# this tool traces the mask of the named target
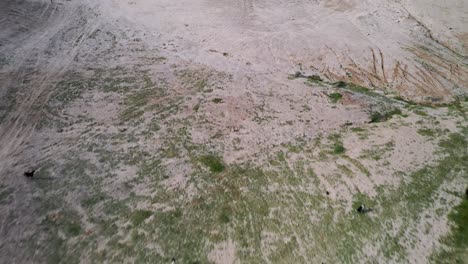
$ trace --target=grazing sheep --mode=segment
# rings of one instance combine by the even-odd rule
[[[25,172],[24,171],[24,176],[30,178],[32,178],[34,176],[35,170],[29,170]]]
[[[366,208],[366,206],[362,204],[363,205],[361,205],[357,208],[357,212],[360,213],[364,214],[365,213],[372,211],[372,209],[370,208]]]

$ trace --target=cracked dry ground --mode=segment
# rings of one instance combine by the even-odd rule
[[[468,152],[466,33],[466,16],[454,0],[427,10],[418,5],[419,1],[293,1],[164,1],[70,1],[8,0],[0,3],[0,105],[0,263],[170,263],[173,257],[177,263],[465,263],[468,258],[467,210]],[[361,204],[371,209],[367,214],[355,211]],[[32,179],[22,176],[26,170],[36,170]],[[450,25],[448,11],[459,18]]]

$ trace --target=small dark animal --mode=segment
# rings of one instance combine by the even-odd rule
[[[363,212],[365,208],[364,205],[362,205],[357,208],[357,212],[362,213]]]
[[[172,258],[171,264],[175,264],[175,258]]]
[[[30,178],[32,178],[34,176],[35,170],[29,170],[25,172],[24,171],[24,176]]]
[[[465,191],[465,194],[468,199],[468,187]]]
[[[370,208],[366,208],[365,205],[361,204],[363,205],[361,205],[357,208],[357,212],[360,213],[364,214],[365,213],[372,211],[372,209]]]

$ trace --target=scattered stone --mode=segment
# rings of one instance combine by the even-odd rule
[[[64,130],[62,128],[58,128],[60,129],[57,129],[57,133],[62,133]]]
[[[28,170],[24,172],[24,176],[30,178],[32,178],[34,176],[35,170]]]

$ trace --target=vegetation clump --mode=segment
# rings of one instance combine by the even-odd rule
[[[223,102],[223,99],[221,98],[215,98],[211,101],[214,103],[218,104]]]
[[[342,97],[343,97],[341,93],[332,93],[327,96],[331,99],[331,100],[333,103],[337,103],[338,101],[342,99]]]
[[[142,223],[153,214],[153,212],[146,210],[138,210],[132,213],[131,221],[135,226],[139,226]]]
[[[390,119],[395,115],[401,115],[402,113],[400,109],[396,108],[395,108],[391,110],[383,113],[376,111],[371,113],[370,116],[370,123],[377,123],[386,121]]]
[[[333,134],[329,136],[328,135],[328,140],[329,140],[333,143],[332,148],[332,153],[335,154],[343,154],[346,150],[346,149],[343,145],[342,139],[340,134]]]
[[[454,208],[454,211],[449,215],[449,219],[455,224],[452,229],[453,236],[451,241],[455,246],[456,250],[463,252],[468,244],[468,226],[465,224],[468,223],[468,200],[466,197],[461,203],[461,204]],[[461,256],[462,254],[458,255]]]
[[[225,166],[220,157],[213,155],[205,155],[201,157],[200,158],[200,162],[204,165],[210,169],[210,171],[216,173],[224,171],[225,167]]]
[[[336,142],[333,147],[333,153],[336,154],[341,154],[345,152],[346,150],[342,143],[340,142]]]

